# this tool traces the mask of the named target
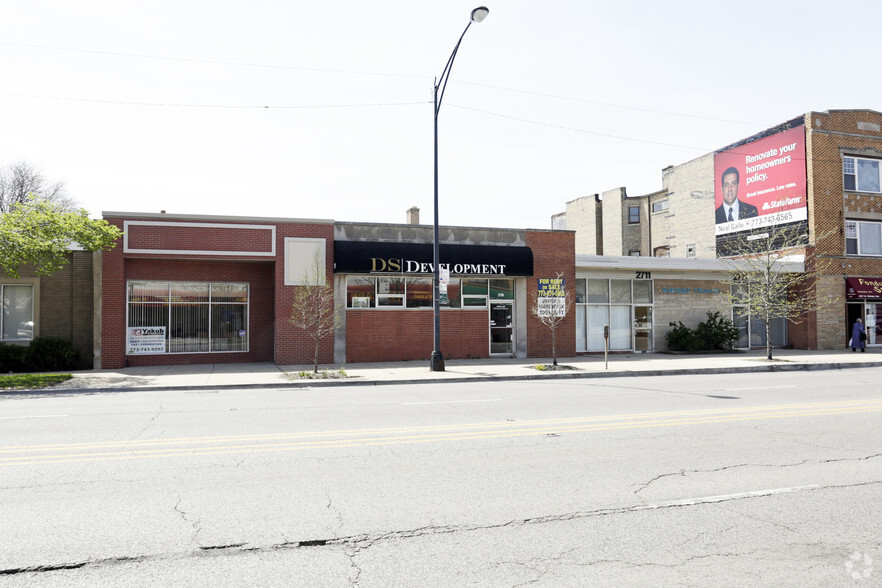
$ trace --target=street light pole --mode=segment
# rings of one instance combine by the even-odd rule
[[[440,77],[435,79],[434,88],[434,188],[433,257],[433,294],[434,332],[433,349],[430,362],[430,371],[445,371],[444,359],[441,350],[440,305],[440,266],[439,243],[438,184],[438,117],[441,104],[453,63],[462,40],[472,23],[483,21],[489,13],[489,9],[482,6],[471,10],[470,20],[459,39],[444,68]]]

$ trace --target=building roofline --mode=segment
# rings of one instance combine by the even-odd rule
[[[333,219],[315,219],[293,218],[236,216],[218,215],[202,215],[170,213],[125,212],[115,211],[102,211],[102,218],[142,219],[161,220],[170,220],[168,219],[195,221],[228,221],[266,223],[275,223],[318,224],[334,224]]]
[[[646,270],[650,271],[657,270],[723,272],[731,271],[738,264],[737,260],[732,260],[700,258],[683,258],[636,256],[603,256],[583,254],[576,254],[575,261],[576,269]],[[804,262],[792,261],[780,262],[781,270],[787,272],[804,272]]]

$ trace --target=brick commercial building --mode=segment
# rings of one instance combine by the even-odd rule
[[[415,224],[340,223],[328,220],[279,219],[105,212],[104,219],[125,232],[120,244],[102,255],[100,368],[117,368],[122,366],[272,361],[278,364],[311,364],[315,347],[306,333],[288,321],[295,292],[317,254],[328,280],[335,288],[335,305],[341,320],[334,337],[322,342],[319,362],[334,363],[428,359],[433,348],[432,228]],[[572,284],[575,276],[573,232],[522,230],[441,227],[441,268],[450,270],[441,310],[442,350],[445,358],[514,357],[548,357],[552,352],[547,328],[531,313],[541,290],[539,279],[563,278],[562,284]],[[570,315],[559,328],[557,351],[559,356],[574,356],[574,321]]]
[[[738,254],[732,244],[742,235],[768,227],[791,227],[807,234],[805,241],[785,252],[792,261],[807,260],[820,271],[815,287],[818,294],[840,300],[810,315],[799,325],[775,325],[773,344],[812,349],[835,349],[845,347],[853,321],[860,317],[866,323],[869,346],[882,344],[882,114],[869,110],[833,110],[806,114],[685,163],[662,170],[662,190],[645,195],[629,196],[624,187],[567,202],[566,211],[552,217],[552,227],[576,231],[576,254],[592,256],[626,256],[710,259]],[[761,325],[740,309],[729,309],[735,322],[747,333],[746,346],[765,345]],[[638,263],[644,273],[652,273],[660,262],[646,258],[641,262],[628,262],[630,270]],[[729,206],[723,189],[726,180],[735,185],[736,205]]]
[[[36,337],[48,337],[61,338],[70,341],[78,356],[77,368],[88,369],[93,366],[94,302],[95,298],[93,264],[99,263],[100,255],[80,250],[72,250],[67,255],[67,264],[50,276],[40,276],[29,266],[22,267],[19,278],[3,277],[0,281],[0,295],[3,301],[3,312],[0,318],[0,331],[4,343],[27,345]]]

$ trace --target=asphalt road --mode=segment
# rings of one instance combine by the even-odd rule
[[[882,585],[882,368],[843,371],[615,379],[279,390],[142,392],[56,396],[0,396],[0,585],[19,586],[348,586],[648,586],[839,586]]]

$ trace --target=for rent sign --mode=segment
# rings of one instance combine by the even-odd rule
[[[538,281],[538,293],[537,304],[539,316],[548,317],[554,316],[561,317],[565,316],[566,310],[565,295],[565,278],[540,278]]]

